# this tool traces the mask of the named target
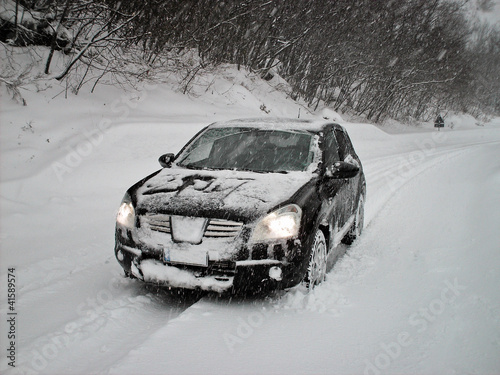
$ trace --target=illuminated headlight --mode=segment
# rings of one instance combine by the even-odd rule
[[[291,204],[270,213],[258,222],[253,232],[252,238],[252,242],[280,239],[286,239],[296,237],[299,232],[302,211],[298,205]]]
[[[133,228],[134,226],[135,212],[130,195],[126,193],[123,199],[118,212],[116,220],[121,225],[128,228]]]

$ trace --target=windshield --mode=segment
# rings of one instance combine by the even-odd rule
[[[247,170],[261,172],[271,172],[304,171],[313,162],[314,154],[312,145],[313,135],[304,131],[298,131],[266,130],[250,128],[211,128],[202,133],[193,143],[186,148],[178,158],[177,165],[183,167],[195,169],[224,169]]]

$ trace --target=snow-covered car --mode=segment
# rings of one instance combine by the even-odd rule
[[[125,193],[116,220],[115,255],[127,276],[147,282],[176,288],[197,289],[219,292],[247,292],[289,287],[302,282],[312,288],[325,278],[328,257],[334,261],[342,254],[340,242],[350,243],[362,232],[366,186],[361,163],[344,128],[329,121],[266,118],[238,120],[214,123],[206,127],[193,137],[177,155],[167,153],[159,158],[162,168],[134,185]]]

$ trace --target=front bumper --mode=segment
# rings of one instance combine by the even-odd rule
[[[139,262],[133,261],[131,269],[131,275],[136,278],[145,282],[174,288],[193,289],[222,293],[227,292],[243,292],[265,290],[278,288],[281,280],[272,279],[269,275],[269,270],[273,267],[282,268],[281,262],[275,261],[271,263],[246,265],[246,261],[236,262],[236,267],[233,272],[221,273],[220,271],[216,273],[211,273],[204,270],[194,269],[191,267],[181,267],[174,265],[165,264],[155,259],[146,259]]]
[[[167,287],[209,291],[219,293],[254,293],[268,290],[279,289],[297,284],[302,278],[299,266],[286,260],[282,261],[273,259],[209,262],[207,267],[192,265],[168,263],[163,261],[161,257],[153,257],[149,254],[134,246],[128,246],[117,242],[115,248],[116,257],[128,276],[144,282]]]

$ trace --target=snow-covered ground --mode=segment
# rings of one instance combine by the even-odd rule
[[[430,123],[414,132],[401,132],[401,127],[391,127],[390,134],[370,124],[344,123],[364,164],[367,181],[366,226],[363,235],[329,271],[327,281],[308,294],[301,286],[263,298],[233,299],[191,295],[180,298],[163,290],[156,290],[124,277],[113,255],[115,214],[125,189],[158,168],[157,156],[176,151],[203,126],[216,120],[267,115],[297,117],[311,116],[303,106],[290,100],[275,86],[283,82],[265,83],[231,67],[223,74],[207,78],[210,84],[186,97],[163,86],[147,85],[138,93],[101,85],[93,95],[84,92],[64,99],[64,88],[51,81],[37,94],[35,88],[21,91],[29,106],[24,107],[12,102],[2,86],[0,121],[0,151],[1,346],[0,373],[5,374],[183,374],[229,374],[328,373],[345,374],[418,373],[429,374],[500,373],[500,185],[500,118],[479,126],[466,117],[454,115],[453,125],[437,133]],[[7,289],[8,268],[15,268],[15,339],[9,340]],[[10,341],[15,341],[15,368],[9,367]],[[326,109],[321,116],[336,115]]]

